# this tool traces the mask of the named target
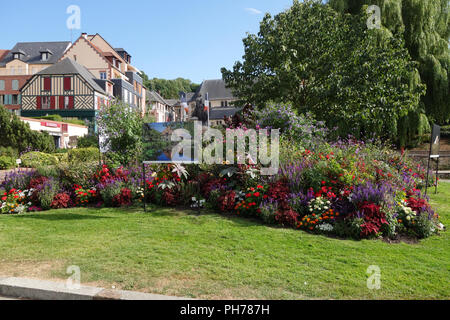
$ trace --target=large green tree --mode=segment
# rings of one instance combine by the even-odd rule
[[[415,66],[403,44],[401,39],[386,36],[375,29],[370,31],[367,27],[367,15],[363,14],[353,16],[340,14],[320,1],[295,1],[292,7],[272,18],[268,13],[261,23],[258,35],[249,35],[244,39],[245,53],[242,62],[237,62],[232,70],[222,69],[223,78],[241,99],[261,107],[270,101],[281,102],[292,102],[300,112],[312,112],[318,120],[324,120],[330,128],[337,128],[340,135],[352,134],[358,137],[366,137],[374,135],[394,140],[404,144],[406,139],[398,139],[399,120],[409,114],[418,110],[420,98],[424,91],[418,80],[418,75],[414,73]],[[387,41],[380,42],[379,37],[385,37]]]
[[[330,5],[338,11],[353,14],[358,14],[368,5],[378,5],[381,10],[381,25],[395,35],[399,35],[404,38],[406,46],[412,58],[419,63],[418,68],[422,80],[427,86],[426,95],[421,98],[430,119],[442,124],[450,120],[450,93],[449,70],[450,62],[449,39],[450,31],[449,0],[329,0]]]
[[[179,91],[188,92],[194,92],[198,89],[199,85],[194,83],[190,79],[178,78],[173,80],[169,80],[157,78],[149,79],[145,73],[140,74],[143,78],[144,86],[150,90],[153,91],[159,92],[161,96],[167,99],[179,99]]]
[[[29,150],[35,150],[43,152],[54,152],[55,148],[55,143],[53,138],[49,134],[31,130],[29,124],[21,121],[19,117],[9,111],[4,107],[0,105],[0,147],[11,147],[21,152]]]

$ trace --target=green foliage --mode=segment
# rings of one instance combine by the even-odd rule
[[[89,189],[91,186],[91,181],[92,177],[96,174],[99,167],[98,161],[93,162],[89,162],[85,163],[78,162],[70,163],[61,163],[57,165],[58,175],[63,185],[71,189],[75,183],[76,184]]]
[[[54,121],[67,123],[72,124],[82,125],[86,125],[85,121],[79,119],[69,118],[64,118],[57,114],[53,114],[55,115],[49,115],[38,117],[33,117],[33,119],[40,119]]]
[[[98,137],[99,136],[95,134],[91,134],[86,136],[80,137],[78,138],[77,145],[78,148],[87,148],[94,147],[99,148]]]
[[[37,132],[30,129],[29,125],[21,121],[19,117],[12,113],[2,106],[0,106],[0,147],[11,147],[21,152],[31,149],[46,152],[53,152],[55,149],[54,139],[46,133]]]
[[[54,197],[58,194],[59,190],[59,184],[56,180],[52,179],[50,179],[44,183],[40,189],[38,193],[38,197],[40,204],[41,208],[44,210],[48,210],[51,208],[51,204],[53,201]]]
[[[113,207],[114,205],[114,197],[115,197],[121,193],[121,189],[124,187],[124,183],[119,181],[114,181],[110,183],[107,183],[100,191],[100,193],[105,205],[109,207]]]
[[[148,79],[148,76],[143,73],[140,75],[143,76],[144,84],[149,90],[158,92],[163,97],[167,99],[179,99],[179,91],[188,92],[194,92],[198,89],[200,85],[191,82],[191,80],[179,78],[173,80],[159,79],[158,78]]]
[[[449,0],[333,0],[328,1],[337,11],[354,14],[358,14],[368,5],[378,5],[381,10],[381,17],[382,27],[397,35],[401,35],[413,60],[417,61],[421,79],[427,86],[426,95],[422,98],[427,114],[432,120],[442,124],[450,120],[450,86],[449,77],[450,55],[448,44],[450,30],[449,5]]]
[[[103,148],[107,150],[106,155],[107,161],[115,167],[119,164],[125,165],[138,162],[141,158],[142,154],[142,142],[143,120],[138,112],[123,103],[116,103],[107,108],[103,108],[97,117],[100,134],[105,138],[101,143]]]
[[[92,148],[81,148],[73,149],[69,150],[68,155],[68,161],[71,163],[82,163],[98,161],[100,157],[100,153],[98,148],[90,147]]]
[[[16,165],[16,163],[15,158],[8,156],[0,156],[0,170],[5,170],[14,168]]]
[[[15,159],[17,159],[19,155],[18,151],[15,149],[11,147],[0,147],[0,156],[4,156],[11,157]]]
[[[59,162],[58,158],[56,156],[49,154],[41,152],[34,151],[32,152],[26,153],[21,156],[22,164],[23,167],[33,168],[37,168],[41,166],[54,165],[58,164]]]
[[[265,106],[269,101],[282,102],[291,102],[301,112],[312,112],[317,119],[325,121],[329,128],[336,128],[341,136],[352,134],[358,138],[365,138],[375,135],[388,139],[397,140],[397,123],[400,118],[418,110],[420,97],[424,92],[424,87],[417,82],[417,76],[414,71],[414,65],[400,38],[388,37],[380,46],[379,39],[382,35],[376,30],[368,30],[367,25],[367,14],[362,14],[353,16],[339,14],[329,6],[317,1],[295,2],[291,8],[274,17],[267,14],[261,23],[259,35],[250,35],[243,40],[245,49],[244,62],[237,62],[232,71],[222,68],[223,78],[241,100],[260,106]]]

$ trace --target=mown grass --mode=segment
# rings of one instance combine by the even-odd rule
[[[365,241],[340,240],[310,234],[300,231],[263,226],[256,221],[233,217],[229,218],[214,214],[202,214],[157,208],[148,213],[138,208],[129,210],[117,209],[70,209],[18,216],[0,216],[0,275],[65,279],[67,266],[76,265],[81,268],[82,282],[125,289],[188,297],[214,299],[220,298],[253,299],[448,299],[450,295],[450,242],[448,231],[415,244],[400,243],[392,244],[377,240]],[[450,183],[442,183],[438,195],[432,195],[433,203],[445,225],[450,225]],[[377,265],[381,270],[381,290],[367,289],[367,267]]]

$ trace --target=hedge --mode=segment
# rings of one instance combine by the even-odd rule
[[[59,161],[57,157],[51,154],[44,153],[40,152],[30,152],[22,155],[21,159],[22,161],[22,166],[24,167],[33,168],[37,168],[41,166],[55,165],[59,163]]]
[[[83,163],[88,162],[98,161],[100,154],[99,148],[95,148],[91,147],[92,148],[81,148],[73,149],[69,150],[68,155],[68,160],[70,163],[79,162]]]
[[[5,170],[14,168],[16,164],[15,159],[15,158],[7,156],[0,156],[0,170]]]

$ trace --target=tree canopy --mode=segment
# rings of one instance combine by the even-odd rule
[[[426,94],[422,98],[428,117],[441,124],[450,121],[450,93],[449,70],[450,62],[449,39],[450,33],[449,0],[329,0],[330,5],[338,11],[357,15],[363,10],[365,5],[378,5],[381,10],[381,21],[382,27],[403,38],[406,46],[413,60],[417,61],[421,79],[427,86]]]
[[[29,124],[21,121],[19,117],[9,111],[4,107],[0,105],[0,147],[11,147],[21,152],[33,150],[33,151],[52,152],[55,150],[55,146],[54,139],[49,134],[31,130]]]
[[[179,91],[188,92],[194,92],[198,89],[200,85],[193,83],[190,79],[179,78],[172,80],[161,79],[157,78],[149,79],[147,75],[143,71],[141,75],[143,78],[144,86],[150,90],[158,92],[163,97],[167,99],[179,99]]]
[[[385,36],[375,29],[371,30],[367,27],[368,14],[344,15],[320,1],[305,1],[301,3],[296,0],[291,8],[273,17],[267,14],[262,21],[258,35],[250,34],[243,40],[245,51],[242,62],[237,62],[232,70],[222,69],[223,78],[241,100],[263,108],[269,101],[280,102],[291,102],[301,113],[312,112],[318,120],[324,120],[330,129],[336,128],[341,136],[352,134],[358,137],[368,137],[373,135],[398,141],[397,135],[401,119],[411,113],[418,113],[420,97],[424,92],[424,87],[420,83],[415,67],[401,39],[394,37],[388,37],[380,44],[379,38]]]

